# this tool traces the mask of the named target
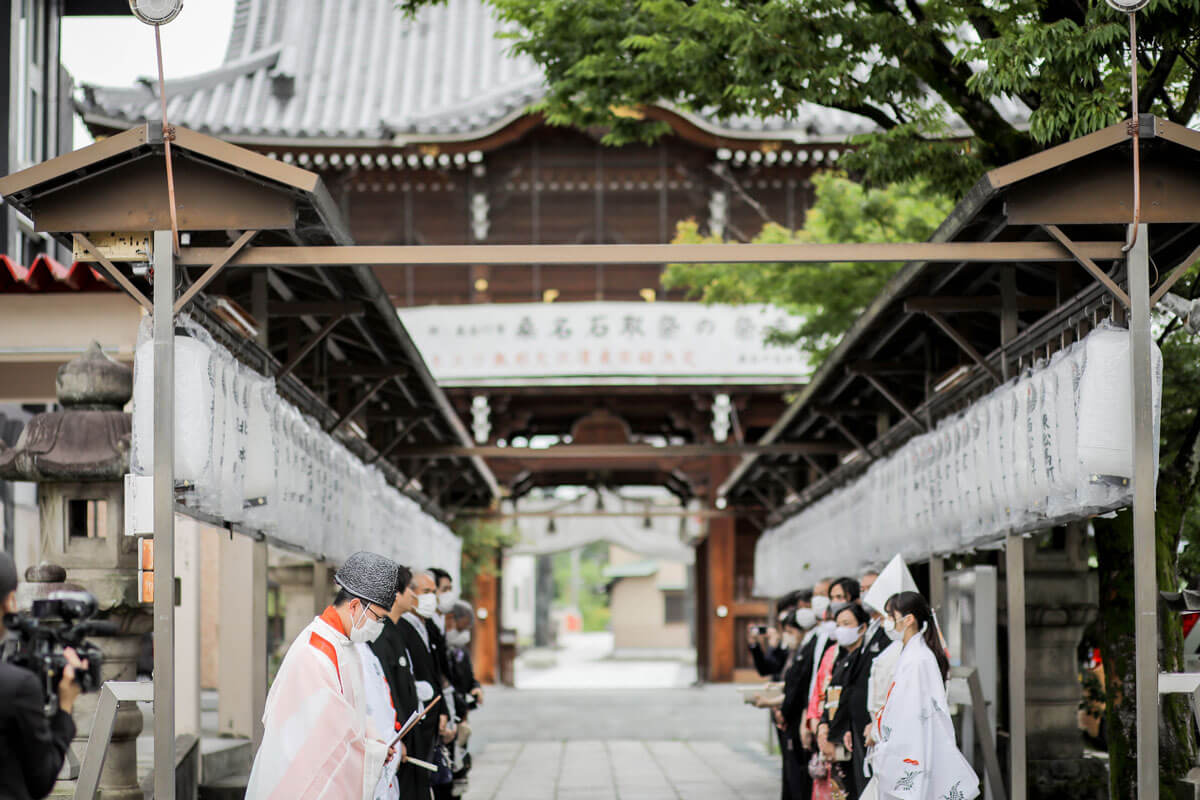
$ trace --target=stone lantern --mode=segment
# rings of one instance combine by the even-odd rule
[[[60,368],[56,378],[57,399],[64,409],[40,414],[30,420],[13,449],[0,445],[0,479],[36,482],[40,522],[40,566],[31,568],[26,576],[30,584],[22,596],[49,591],[66,579],[96,595],[99,616],[117,625],[118,635],[92,638],[104,653],[103,680],[131,681],[137,678],[137,661],[144,633],[152,629],[152,614],[138,602],[137,538],[124,536],[124,474],[128,472],[131,426],[131,416],[122,410],[132,395],[132,369],[109,359],[95,342],[84,354]],[[144,726],[141,711],[133,704],[121,705],[100,782],[102,800],[142,799],[137,779],[136,738]],[[73,710],[78,733],[72,747],[80,759],[91,731],[98,694],[81,695]],[[52,796],[72,796],[74,789],[72,766],[66,765]]]

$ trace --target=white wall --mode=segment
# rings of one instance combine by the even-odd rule
[[[511,554],[505,556],[501,575],[502,583],[502,627],[517,630],[518,640],[530,639],[534,636],[535,618],[536,557],[532,555]]]

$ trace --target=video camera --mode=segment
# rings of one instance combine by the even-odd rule
[[[13,614],[4,616],[4,626],[16,634],[15,645],[5,650],[3,660],[34,672],[42,682],[48,709],[58,705],[58,686],[67,662],[62,650],[71,646],[87,664],[86,670],[76,670],[75,680],[83,692],[92,692],[100,689],[103,654],[99,647],[84,640],[88,636],[108,636],[118,632],[117,626],[110,622],[91,620],[97,609],[95,597],[84,590],[62,590],[51,593],[48,597],[33,600],[30,614]]]

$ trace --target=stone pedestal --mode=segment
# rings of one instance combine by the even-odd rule
[[[132,395],[132,370],[106,357],[96,342],[85,354],[58,369],[57,393],[64,410],[43,413],[31,418],[14,448],[0,451],[0,479],[36,482],[40,529],[38,559],[45,564],[27,570],[23,597],[44,596],[66,581],[95,595],[99,617],[115,624],[119,632],[112,637],[90,637],[103,651],[102,681],[135,681],[143,637],[152,628],[152,615],[137,602],[137,538],[124,536],[124,475],[127,471],[131,417],[121,410]],[[142,800],[136,768],[136,739],[143,726],[142,712],[133,704],[119,708],[100,783],[100,800]],[[98,693],[80,696],[72,712],[78,731],[71,748],[81,759],[93,726]],[[53,795],[66,798],[74,794],[74,775],[68,763]]]
[[[1088,571],[1086,531],[1082,524],[1074,524],[1025,539],[1027,672],[1025,676],[1027,699],[1028,787],[1031,800],[1042,798],[1107,798],[1107,772],[1102,762],[1083,758],[1082,739],[1076,718],[1081,695],[1077,649],[1086,626],[1096,618],[1098,598],[1097,577]]]

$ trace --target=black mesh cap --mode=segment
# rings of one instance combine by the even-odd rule
[[[342,588],[351,594],[375,604],[390,609],[395,600],[399,568],[399,564],[388,558],[371,552],[361,551],[350,555],[335,574],[335,582]]]

